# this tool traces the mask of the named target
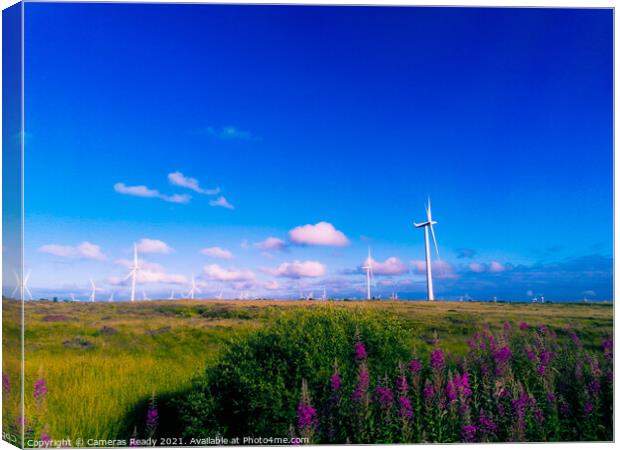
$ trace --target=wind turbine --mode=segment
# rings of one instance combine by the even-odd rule
[[[439,261],[439,253],[433,226],[438,222],[433,221],[431,211],[431,201],[429,196],[428,202],[428,206],[426,209],[427,217],[427,221],[420,224],[414,223],[415,228],[424,228],[426,259],[427,294],[427,298],[430,302],[435,300],[434,296],[431,266],[431,256],[429,236],[429,228],[430,230],[438,259]]]
[[[220,291],[217,297],[218,300],[222,300],[223,296],[223,289],[220,289]]]
[[[27,294],[30,300],[34,299],[33,298],[32,294],[27,285],[31,273],[30,269],[25,276],[22,284],[22,281],[16,271],[14,274],[16,281],[16,286],[11,295],[13,299],[20,291],[21,287],[23,294]],[[19,300],[23,300],[21,297]]]
[[[144,289],[142,289],[142,292],[143,300],[151,300],[147,295]]]
[[[99,288],[97,288],[92,278],[90,278],[91,292],[89,299],[91,303],[96,301],[96,292],[102,290]]]
[[[175,298],[175,294],[174,290],[172,290],[169,298],[167,299],[172,300],[176,299]]]
[[[114,292],[111,292],[111,294],[108,300],[109,302],[113,302],[114,298]]]
[[[192,273],[191,277],[191,281],[190,290],[187,297],[193,300],[195,298],[195,294],[198,293],[200,293],[200,291],[197,286],[196,286],[194,273]]]
[[[70,294],[71,300],[73,302],[77,301],[76,300],[75,297],[73,293]]]
[[[361,268],[366,271],[366,278],[367,296],[367,300],[371,300],[371,281],[373,277],[373,273],[372,262],[370,247],[368,249],[368,256],[365,262],[365,265]]]
[[[133,265],[130,267],[130,271],[124,280],[131,278],[132,279],[131,290],[131,296],[130,298],[131,302],[135,302],[135,295],[136,281],[137,275],[140,269],[138,259],[138,255],[137,246],[134,242],[134,256]]]
[[[323,289],[322,300],[325,301],[327,300],[326,288],[324,287]]]

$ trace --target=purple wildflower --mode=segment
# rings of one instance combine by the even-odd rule
[[[553,352],[546,350],[545,350],[541,352],[540,357],[541,364],[542,364],[546,366],[550,363],[554,356]]]
[[[443,370],[445,367],[445,361],[443,352],[441,349],[437,349],[431,352],[431,367],[435,370]]]
[[[526,322],[522,321],[522,323],[521,321],[519,327],[521,331],[526,331],[528,328],[528,324]]]
[[[316,411],[313,406],[300,402],[297,409],[297,414],[298,426],[300,430],[306,430],[314,427],[316,419]]]
[[[530,362],[532,362],[536,360],[536,354],[534,350],[529,347],[526,347],[525,350],[527,357]]]
[[[482,411],[478,420],[478,429],[480,433],[484,435],[495,434],[498,429],[497,425],[492,419],[485,415],[484,411]]]
[[[393,403],[394,398],[392,392],[389,388],[382,386],[378,386],[375,393],[377,397],[380,407],[385,410],[390,409]]]
[[[369,373],[367,368],[365,365],[361,365],[358,377],[358,383],[352,395],[352,399],[355,401],[360,402],[366,397],[368,391],[369,385]]]
[[[335,392],[336,391],[340,390],[342,383],[342,381],[340,376],[337,372],[333,374],[332,375],[330,379],[331,390]]]
[[[405,394],[408,390],[408,385],[407,380],[405,375],[402,375],[396,378],[396,387],[397,391],[401,394]]]
[[[409,364],[409,368],[410,372],[414,375],[418,373],[422,370],[422,366],[421,362],[417,359],[412,359]]]
[[[477,429],[476,430],[476,426],[469,424],[471,425],[464,425],[462,429],[462,440],[465,442],[474,442]]]
[[[591,402],[586,402],[584,406],[584,410],[585,414],[589,415],[593,410],[593,406]]]
[[[546,369],[547,368],[543,365],[541,364],[537,367],[536,371],[539,376],[544,376]]]
[[[536,421],[539,425],[542,425],[544,422],[545,418],[543,413],[541,409],[537,408],[535,408],[533,414]]]
[[[10,393],[11,388],[10,379],[8,375],[9,374],[3,373],[2,376],[2,384],[3,392],[6,394]]]
[[[158,421],[158,411],[156,407],[154,408],[149,408],[147,412],[147,417],[146,424],[150,426],[154,426],[157,425]]]
[[[432,385],[431,383],[427,381],[426,385],[424,386],[423,393],[423,397],[428,400],[428,399],[432,398],[434,394],[434,390]]]
[[[511,358],[512,357],[512,353],[509,347],[505,346],[500,349],[494,353],[494,357],[497,363],[500,364],[504,364],[508,362]]]
[[[50,445],[51,440],[52,440],[50,435],[47,433],[43,432],[41,435],[40,439],[42,442],[42,447],[49,447]]]
[[[35,381],[34,386],[33,395],[35,399],[35,400],[40,401],[44,399],[47,393],[47,389],[46,382],[45,378],[40,378]]]
[[[599,395],[601,391],[601,387],[600,383],[596,380],[593,380],[589,383],[588,388],[589,392],[594,396],[598,396]]]
[[[355,356],[356,360],[361,361],[366,359],[367,357],[367,353],[364,345],[362,341],[357,341],[355,345]]]
[[[554,403],[556,401],[556,397],[555,393],[551,392],[548,392],[547,395],[547,399],[549,403]]]
[[[446,396],[450,404],[456,401],[457,397],[457,393],[455,383],[451,380],[447,382],[446,389]]]
[[[404,418],[409,419],[413,417],[413,410],[410,399],[406,397],[402,396],[400,397],[399,398],[399,409],[400,415]]]
[[[301,397],[297,409],[297,422],[298,428],[303,435],[309,438],[317,424],[317,416],[315,408],[312,406],[309,394],[306,380],[304,379],[302,382]]]

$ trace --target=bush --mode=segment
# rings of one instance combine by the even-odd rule
[[[208,437],[220,433],[225,436],[288,436],[295,421],[300,387],[303,379],[307,380],[308,389],[320,397],[327,395],[329,388],[325,383],[332,373],[336,362],[343,377],[354,378],[357,370],[353,352],[356,336],[363,340],[369,353],[375,356],[369,358],[368,364],[375,374],[387,372],[410,356],[409,338],[400,321],[393,316],[362,310],[349,311],[325,306],[309,310],[297,309],[281,313],[269,327],[230,344],[216,365],[208,369],[193,391],[175,401],[181,428],[186,437]]]
[[[456,359],[444,352],[435,339],[433,350],[424,358],[409,353],[408,337],[397,319],[360,310],[352,311],[320,308],[309,311],[294,311],[279,317],[271,327],[232,344],[191,393],[176,401],[182,434],[187,437],[284,436],[305,438],[311,443],[339,443],[573,441],[613,440],[613,342],[608,338],[596,349],[587,349],[572,329],[563,330],[559,335],[543,325],[531,327],[522,322],[517,328],[506,322],[501,331],[494,333],[487,327],[471,337],[467,355]]]

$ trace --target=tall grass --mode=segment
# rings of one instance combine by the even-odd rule
[[[194,380],[215,364],[224,345],[236,336],[241,337],[304,310],[365,311],[380,315],[389,310],[400,318],[408,348],[425,355],[431,351],[434,332],[440,333],[444,348],[457,356],[467,353],[467,335],[487,322],[497,326],[505,320],[537,320],[559,329],[570,323],[579,330],[586,348],[598,346],[599,337],[612,330],[612,308],[608,306],[554,305],[499,305],[406,302],[317,304],[312,302],[244,302],[186,301],[158,302],[76,304],[72,303],[26,302],[26,416],[36,417],[52,439],[94,438],[98,439],[129,438],[134,425],[144,422],[144,408],[154,392],[158,398],[190,390],[194,385]],[[10,379],[11,392],[3,397],[4,411],[12,412],[3,416],[4,430],[14,428],[18,419],[20,362],[18,352],[3,353],[3,373]],[[3,299],[3,343],[5,349],[20,348],[19,303]],[[34,383],[44,376],[47,389],[45,411],[36,405],[32,395]],[[86,348],[69,345],[80,338],[93,346]],[[66,316],[67,320],[49,321],[49,315]],[[160,430],[165,430],[165,411],[161,411]],[[104,326],[115,329],[115,334],[100,333]],[[314,400],[314,386],[309,385],[310,398]],[[300,384],[295,386],[294,396],[299,394]],[[329,376],[333,368],[333,361],[329,361]],[[343,360],[341,371],[346,374]]]

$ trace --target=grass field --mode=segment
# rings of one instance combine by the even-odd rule
[[[411,346],[420,354],[428,353],[434,334],[438,336],[444,349],[455,354],[464,354],[467,350],[466,339],[486,323],[498,328],[506,321],[516,324],[522,321],[532,324],[543,324],[559,330],[569,325],[578,332],[586,346],[599,346],[601,337],[613,334],[613,307],[609,304],[546,304],[413,302],[407,301],[353,302],[276,301],[178,301],[124,303],[74,303],[26,302],[25,354],[27,411],[26,416],[39,414],[53,439],[87,437],[100,439],[125,438],[136,405],[143,404],[154,392],[158,397],[190,388],[193,379],[213,363],[225,342],[258,329],[282,314],[294,312],[294,308],[337,308],[390,311],[401,318],[410,332]],[[19,303],[4,299],[3,344],[5,349],[19,348]],[[4,351],[3,371],[12,380],[10,393],[5,394],[5,405],[17,405],[19,354]],[[35,412],[36,405],[29,395],[37,378],[42,376],[46,379],[48,394],[44,413]]]

